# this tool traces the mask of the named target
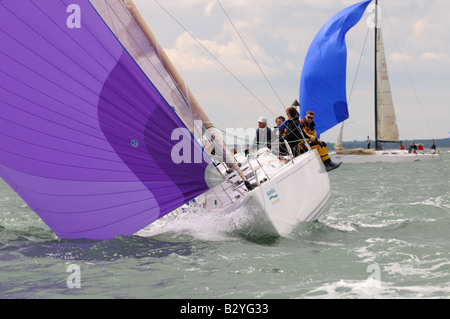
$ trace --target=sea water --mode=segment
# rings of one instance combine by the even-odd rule
[[[120,237],[105,241],[57,239],[53,233],[4,182],[0,180],[0,298],[142,298],[165,299],[277,299],[400,298],[450,298],[450,150],[442,149],[442,161],[399,163],[346,164],[329,173],[332,187],[332,197],[325,211],[316,222],[302,224],[289,238],[273,237],[251,237],[247,235],[249,212],[242,208],[231,212],[206,215],[200,212],[171,214],[149,226],[134,236]]]

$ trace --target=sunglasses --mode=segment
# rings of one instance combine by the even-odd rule
[[[308,116],[308,117],[305,118],[310,119],[311,119],[311,120],[315,118],[313,117]]]

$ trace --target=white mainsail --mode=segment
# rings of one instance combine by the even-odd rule
[[[377,28],[377,49],[376,53],[377,57],[377,106],[377,123],[378,139],[384,141],[399,141],[399,134],[396,116],[394,108],[386,61],[382,33],[381,28]]]
[[[333,161],[340,161],[348,163],[388,162],[410,162],[418,160],[423,160],[440,159],[439,154],[419,154],[409,153],[405,150],[382,150],[381,143],[387,142],[394,143],[401,143],[399,133],[388,73],[381,27],[378,5],[378,1],[375,1],[375,10],[376,14],[375,19],[376,23],[375,30],[375,66],[374,70],[376,74],[375,89],[375,149],[365,149],[361,148],[351,149],[345,149],[342,144],[343,137],[344,121],[342,124],[340,132],[334,147],[336,151],[329,154]]]

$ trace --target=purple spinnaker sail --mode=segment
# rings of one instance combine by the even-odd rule
[[[180,141],[177,133],[172,141],[172,131],[185,126],[110,30],[88,0],[39,0],[33,1],[1,0],[0,8],[0,175],[44,221],[60,238],[74,238],[108,239],[120,235],[130,235],[207,190],[205,172],[210,162],[194,138],[188,133],[192,161],[177,163],[172,160],[172,150]],[[199,152],[204,159],[198,164]]]

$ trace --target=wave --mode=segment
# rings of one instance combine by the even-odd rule
[[[398,299],[411,298],[415,299],[422,298],[432,298],[439,299],[443,297],[447,298],[450,292],[450,287],[446,284],[435,284],[423,285],[415,284],[407,285],[405,284],[399,285],[389,282],[385,282],[371,279],[357,281],[355,280],[341,280],[334,282],[324,284],[317,288],[312,290],[304,295],[303,298],[326,299],[381,299]]]
[[[257,219],[258,214],[256,213],[259,208],[254,205],[249,199],[243,205],[239,203],[225,210],[220,210],[207,212],[196,206],[184,207],[173,212],[164,217],[140,231],[135,235],[146,237],[151,237],[165,235],[170,237],[177,238],[184,236],[190,236],[194,239],[212,241],[221,241],[236,240],[244,236],[244,237],[252,233],[253,226],[259,222]]]

